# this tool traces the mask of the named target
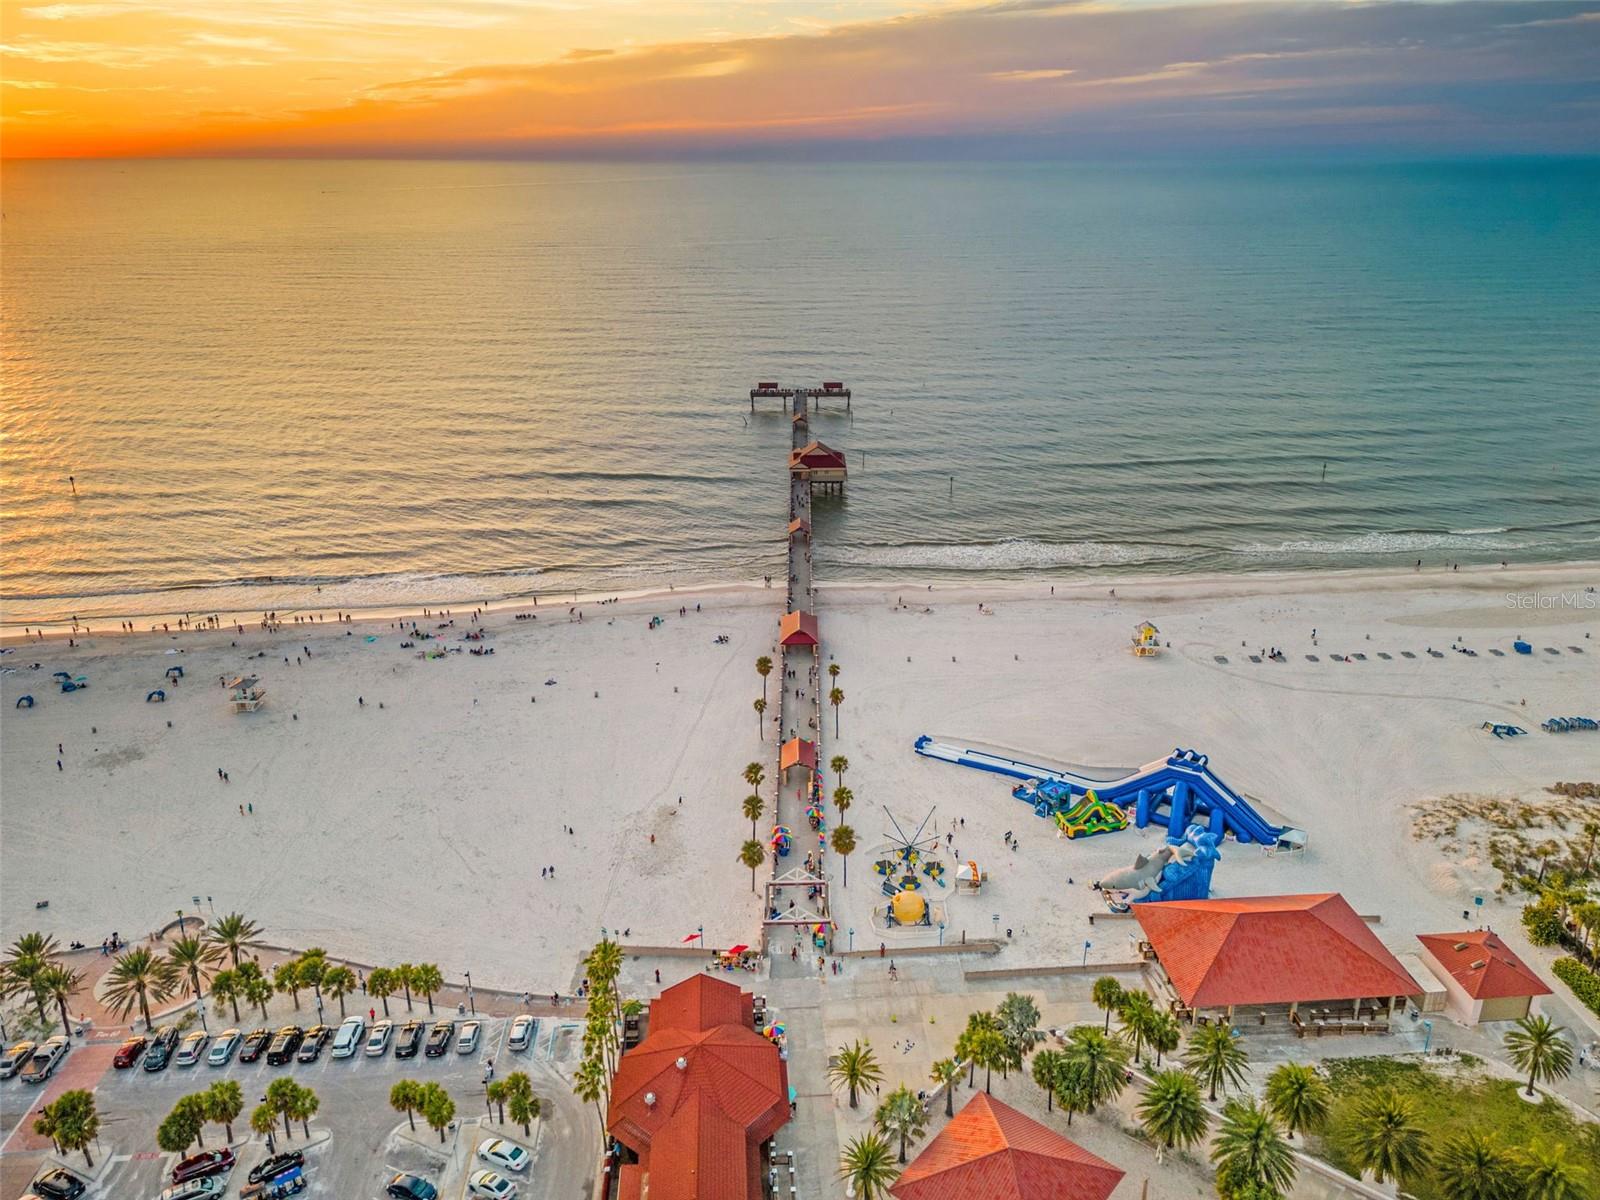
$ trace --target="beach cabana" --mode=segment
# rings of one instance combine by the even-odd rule
[[[265,689],[261,687],[258,679],[253,676],[240,676],[228,681],[227,686],[230,691],[230,708],[234,713],[253,712],[258,710],[265,698]]]
[[[783,615],[780,624],[780,644],[784,646],[815,646],[819,644],[818,622],[814,612],[794,611]]]
[[[1339,893],[1133,903],[1132,911],[1168,984],[1190,1020],[1203,1021],[1210,1014],[1233,1025],[1238,1009],[1250,1009],[1256,1019],[1239,1025],[1289,1022],[1299,1033],[1386,1032],[1396,1004],[1417,993],[1415,980]]]
[[[1551,989],[1494,933],[1485,929],[1467,932],[1417,935],[1422,947],[1421,960],[1445,987],[1447,1015],[1470,1026],[1489,1021],[1513,1021],[1530,1015],[1534,997],[1551,994]]]
[[[796,765],[804,767],[812,771],[816,771],[816,746],[814,742],[796,737],[783,744],[780,754],[780,771],[786,771]]]
[[[898,1200],[1108,1200],[1126,1172],[988,1094],[976,1093],[908,1166],[888,1190]]]

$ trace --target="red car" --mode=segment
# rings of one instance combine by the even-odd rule
[[[148,1040],[144,1037],[135,1036],[128,1039],[120,1046],[114,1057],[113,1064],[116,1069],[127,1069],[135,1065],[143,1054],[148,1044]]]
[[[172,1180],[174,1184],[180,1184],[196,1178],[218,1174],[231,1170],[236,1159],[231,1149],[223,1148],[218,1150],[203,1152],[184,1158],[175,1165],[172,1171]]]

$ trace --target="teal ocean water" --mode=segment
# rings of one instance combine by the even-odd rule
[[[758,379],[849,382],[853,409],[818,416],[814,431],[852,456],[849,497],[819,505],[819,568],[825,579],[1249,571],[1600,558],[1600,163],[1510,161],[1406,166],[631,165],[345,162],[8,163],[4,184],[4,300],[0,600],[7,624],[59,616],[371,606],[751,578],[780,568],[787,426],[774,401],[751,414],[746,391]]]

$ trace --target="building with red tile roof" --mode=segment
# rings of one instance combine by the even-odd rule
[[[1352,1016],[1363,1000],[1386,1003],[1391,1016],[1395,1002],[1419,991],[1416,982],[1340,894],[1317,894],[1136,903],[1132,907],[1147,942],[1176,994],[1189,1010],[1225,1010],[1230,1021],[1235,1007],[1288,1006],[1292,1022],[1301,1003],[1350,1002]]]
[[[817,646],[819,642],[819,628],[815,613],[797,610],[785,614],[780,621],[780,644],[784,646]]]
[[[782,745],[780,752],[780,771],[785,771],[797,765],[815,771],[817,767],[816,744],[810,740],[796,737],[790,739]]]
[[[652,1200],[761,1200],[764,1194],[763,1147],[789,1119],[788,1079],[776,1044],[753,1030],[753,997],[732,984],[703,972],[665,990],[650,1007],[648,1033],[643,1042],[622,1056],[613,1081],[607,1131],[630,1152],[618,1171],[623,1198],[647,1196]]]
[[[844,454],[814,440],[802,447],[791,451],[789,464],[792,478],[806,481],[826,487],[833,486],[842,488],[847,475],[847,463]]]
[[[1551,990],[1493,931],[1479,931],[1417,935],[1422,945],[1421,959],[1446,988],[1446,1013],[1465,1024],[1519,1019],[1531,1013],[1533,997],[1550,994]]]
[[[975,1094],[903,1172],[889,1190],[899,1200],[1108,1200],[1126,1172],[1089,1152],[1044,1125],[982,1092]]]

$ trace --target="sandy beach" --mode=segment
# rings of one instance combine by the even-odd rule
[[[634,944],[674,945],[703,926],[707,946],[759,941],[759,905],[736,854],[750,827],[739,815],[744,764],[771,758],[750,704],[762,691],[752,662],[773,648],[781,596],[755,585],[584,605],[581,624],[559,603],[484,617],[485,641],[464,642],[470,612],[414,650],[389,619],[257,629],[10,643],[4,659],[0,915],[7,939],[36,928],[93,945],[112,931],[138,937],[193,906],[247,912],[275,941],[373,962],[432,961],[487,985],[543,992],[572,989],[578,956],[607,927]],[[953,849],[992,873],[982,897],[948,900],[949,937],[1012,933],[1004,960],[1029,963],[1127,955],[1126,931],[1087,918],[1104,909],[1090,882],[1160,842],[1154,828],[1068,842],[1010,797],[1001,778],[918,758],[910,747],[919,733],[1002,746],[1054,761],[1109,768],[1138,766],[1182,746],[1204,750],[1219,775],[1311,839],[1304,856],[1276,857],[1229,843],[1213,884],[1219,896],[1340,889],[1398,946],[1419,930],[1459,927],[1475,887],[1489,887],[1485,919],[1510,935],[1520,931],[1485,876],[1453,867],[1409,835],[1409,804],[1444,792],[1531,794],[1557,781],[1600,776],[1598,735],[1540,733],[1546,716],[1600,713],[1600,620],[1594,567],[1061,583],[824,587],[817,608],[846,696],[837,739],[828,712],[822,755],[847,754],[859,847],[833,913],[862,949],[878,887],[869,867],[891,811],[903,822],[958,823]],[[258,714],[230,714],[218,676],[259,674],[269,699]],[[1127,652],[1137,619],[1153,620],[1171,646],[1149,661]],[[90,678],[88,689],[63,696],[49,678],[57,669]],[[1479,728],[1487,720],[1519,724],[1532,735],[1502,742]],[[1251,663],[1250,654],[1280,646],[1288,661]],[[1508,653],[1518,633],[1536,644],[1532,657]],[[435,660],[416,656],[440,645],[463,651]],[[1450,651],[1461,637],[1477,657]]]

